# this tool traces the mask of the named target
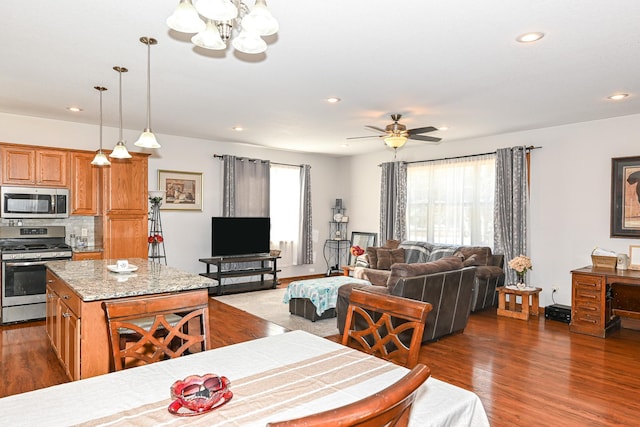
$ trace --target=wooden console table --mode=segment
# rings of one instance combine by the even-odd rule
[[[231,256],[204,258],[198,260],[206,264],[206,272],[200,275],[213,279],[218,282],[216,295],[222,295],[223,279],[235,277],[260,276],[260,280],[235,284],[233,286],[239,290],[243,291],[261,289],[276,288],[279,283],[277,278],[277,274],[280,270],[277,269],[277,260],[280,256],[263,255],[265,256]],[[233,270],[222,270],[223,264],[239,263],[247,263],[250,262],[260,262],[260,266]],[[265,281],[264,275],[272,275],[272,280]],[[210,265],[216,265],[216,271],[210,272]]]
[[[612,331],[620,327],[620,316],[640,319],[640,271],[596,268],[589,266],[572,271],[572,313],[570,331],[604,338]]]

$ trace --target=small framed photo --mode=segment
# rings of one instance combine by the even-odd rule
[[[348,216],[344,216],[341,218],[341,222],[346,223],[349,221],[349,217]]]
[[[202,211],[202,173],[165,170],[158,170],[158,189],[166,192],[166,196],[164,201],[160,207],[161,210],[193,210]]]
[[[634,245],[630,245],[629,248],[629,268],[633,270],[640,270],[640,246]]]

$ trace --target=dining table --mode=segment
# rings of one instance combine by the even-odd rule
[[[1,425],[40,426],[160,426],[197,425],[208,426],[265,426],[268,422],[285,420],[319,412],[354,402],[385,388],[405,375],[409,369],[303,331],[292,331],[283,334],[271,336],[142,366],[10,396],[0,399]],[[490,426],[481,401],[475,393],[431,377],[419,388],[408,425],[416,427],[439,426]],[[189,417],[176,416],[167,410],[172,402],[170,388],[177,381],[193,375],[204,375],[210,373],[228,378],[233,397],[224,404],[207,413]]]

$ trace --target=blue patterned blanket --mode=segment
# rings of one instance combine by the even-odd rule
[[[316,313],[320,316],[327,310],[336,307],[338,291],[339,286],[349,283],[354,283],[371,285],[370,281],[344,276],[331,276],[322,278],[294,281],[289,284],[283,298],[283,302],[288,304],[291,298],[306,298],[310,300],[316,308]]]

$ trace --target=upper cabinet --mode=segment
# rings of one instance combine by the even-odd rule
[[[92,152],[72,152],[71,155],[71,215],[97,216],[99,213],[98,208],[99,184],[99,168],[90,163],[96,155]]]
[[[2,184],[36,186],[59,187],[68,187],[69,179],[69,151],[41,148],[33,148],[10,146],[0,146],[0,155],[2,158]]]

